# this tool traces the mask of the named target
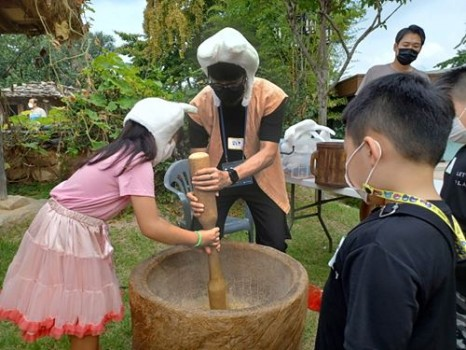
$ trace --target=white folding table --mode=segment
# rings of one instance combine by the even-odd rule
[[[341,188],[321,186],[315,183],[315,177],[299,178],[292,177],[288,174],[285,174],[286,182],[291,185],[290,202],[290,212],[288,217],[289,221],[289,228],[291,229],[295,220],[311,217],[317,217],[328,240],[329,244],[329,252],[333,251],[333,240],[322,217],[322,206],[327,203],[340,200],[347,198],[352,198],[361,199],[358,193],[351,187],[341,187]],[[295,191],[295,186],[297,185],[314,189],[315,191],[314,202],[296,208]],[[440,192],[443,182],[441,179],[434,179],[434,186],[440,194]],[[299,214],[297,213],[303,211],[315,207],[316,211],[311,213]],[[324,198],[322,192],[327,192],[333,195],[329,198]]]

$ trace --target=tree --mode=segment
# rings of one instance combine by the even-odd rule
[[[3,138],[2,131],[0,128],[0,201],[7,199],[8,196],[6,182],[7,184],[7,182],[4,163],[3,142]],[[0,101],[0,126],[4,126],[3,125],[4,120],[3,119],[5,114],[2,101]]]
[[[30,160],[44,155],[50,152],[56,155],[59,161],[58,177],[63,178],[69,175],[70,166],[77,157],[82,157],[114,140],[120,133],[124,117],[137,101],[142,98],[156,96],[168,99],[179,99],[164,89],[161,83],[153,79],[141,79],[138,68],[124,62],[122,58],[115,53],[109,52],[96,57],[87,68],[82,71],[83,80],[89,83],[85,88],[63,98],[64,106],[49,109],[48,116],[32,122],[26,115],[14,116],[10,118],[9,131],[4,143],[6,153],[10,156],[9,160],[17,164],[29,163],[28,170],[34,170],[36,166],[42,166]],[[28,181],[30,177],[25,177],[23,181]]]
[[[153,2],[149,1],[145,13],[145,29],[147,36],[147,55],[151,57],[151,61],[159,65],[164,76],[163,81],[173,80],[173,89],[183,89],[187,97],[195,93],[206,80],[200,68],[196,58],[197,48],[202,41],[222,28],[229,26],[239,30],[253,45],[259,52],[261,59],[259,70],[259,75],[272,80],[287,91],[292,91],[291,95],[301,92],[304,98],[309,83],[301,84],[288,74],[296,69],[288,68],[295,63],[294,47],[290,44],[291,38],[289,30],[286,26],[286,12],[281,0],[267,1],[262,0],[248,1],[240,1],[224,0],[222,1],[204,1],[202,6],[202,2],[198,1],[195,13],[191,13],[191,7],[182,5],[183,1],[177,1],[178,7],[170,2],[163,1]],[[171,27],[165,23],[171,23],[173,17],[177,17],[179,22],[183,21],[185,25]],[[301,101],[300,97],[291,101]],[[188,30],[179,30],[186,27]]]
[[[7,87],[13,84],[25,83],[33,81],[53,81],[65,85],[79,85],[83,84],[78,79],[79,73],[87,66],[91,60],[105,52],[114,50],[114,38],[101,32],[88,33],[80,39],[57,46],[51,37],[45,36],[29,37],[20,34],[8,35],[0,35],[0,49],[2,53],[0,57],[0,86]]]
[[[13,7],[13,11],[20,17],[22,12],[28,18],[27,22],[16,23],[18,17],[14,16],[7,20],[2,25],[5,33],[26,33],[33,36],[48,34],[54,38],[54,43],[57,45],[63,42],[79,38],[87,31],[87,26],[83,25],[81,15],[83,8],[87,8],[87,0],[71,1],[73,0],[53,1],[39,1],[35,0],[34,4],[27,2],[16,4],[17,8]],[[7,196],[6,179],[3,152],[3,133],[2,135],[4,113],[3,106],[0,109],[0,191],[0,200],[6,200]],[[46,51],[40,50],[40,57],[46,56]],[[35,28],[32,33],[29,26],[27,26],[32,24]],[[53,34],[48,30],[53,27]],[[38,22],[42,25],[37,26]]]
[[[147,45],[145,53],[152,63],[158,66],[163,75],[162,80],[165,84],[171,85],[172,89],[193,88],[192,81],[202,76],[196,60],[196,49],[199,43],[199,38],[205,29],[205,22],[208,17],[208,10],[218,1],[212,0],[147,0],[147,5],[144,14],[144,28],[147,38]]]
[[[295,42],[300,48],[305,58],[316,78],[318,107],[318,122],[322,125],[327,125],[327,116],[328,96],[345,72],[353,57],[359,44],[372,32],[378,28],[385,27],[388,20],[407,0],[365,0],[356,2],[351,0],[343,0],[338,2],[329,0],[316,0],[312,1],[302,0],[284,0],[288,15],[288,23],[293,33]],[[351,28],[366,14],[368,8],[374,9],[374,15],[369,26],[357,36]],[[384,5],[391,2],[398,3],[397,7],[386,16],[382,14]],[[308,23],[312,27],[314,38],[304,38],[303,33]],[[338,49],[343,55],[342,63],[337,62],[334,58]]]
[[[456,56],[449,59],[440,63],[435,66],[436,67],[443,69],[449,67],[458,67],[462,66],[466,64],[466,34],[461,40],[459,44],[454,48],[458,50]],[[465,47],[462,49],[458,49],[462,46]]]
[[[305,116],[312,116],[316,114],[313,105],[313,97],[315,93],[315,78],[312,74],[307,62],[303,58],[300,48],[293,43],[293,34],[287,24],[287,14],[284,2],[280,0],[271,2],[267,0],[257,0],[255,1],[225,1],[209,9],[209,15],[203,33],[203,40],[225,26],[232,27],[240,31],[251,43],[259,53],[260,63],[257,75],[266,78],[284,89],[290,97],[287,106],[287,117],[285,121],[285,125],[299,121]]]
[[[198,33],[204,21],[204,17],[207,6],[210,6],[209,1],[201,0],[147,0],[147,5],[144,14],[144,30],[149,38],[148,53],[151,57],[159,58],[170,53],[173,49],[182,55],[190,43],[192,38]]]
[[[113,37],[99,33],[94,34],[88,33],[80,39],[57,46],[57,42],[48,36],[38,36],[29,38],[24,35],[0,35],[0,49],[2,53],[0,57],[0,87],[7,87],[13,84],[24,83],[32,81],[54,81],[66,85],[80,85],[84,82],[78,78],[80,73],[89,63],[93,57],[97,57],[107,50],[114,50],[114,41]],[[3,153],[3,134],[0,133],[0,200],[7,200],[7,183]],[[3,128],[4,107],[0,104],[0,128]]]
[[[229,26],[239,30],[258,50],[261,61],[258,74],[273,81],[285,89],[290,95],[290,104],[289,115],[299,120],[304,116],[317,116],[320,124],[326,125],[329,96],[333,89],[348,67],[358,46],[372,31],[385,26],[388,20],[407,0],[364,0],[360,1],[346,0],[335,1],[327,0],[250,0],[246,1],[228,0],[217,1],[213,4],[206,1],[158,1],[148,0],[145,21],[149,53],[168,71],[176,61],[172,73],[192,77],[194,81],[204,82],[195,58],[195,51],[200,42],[223,27]],[[354,29],[369,9],[374,9],[374,16],[369,26],[361,31]],[[396,8],[383,17],[383,7],[390,3],[396,3]]]

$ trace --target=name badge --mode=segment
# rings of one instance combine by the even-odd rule
[[[228,137],[228,149],[231,150],[243,150],[244,144],[244,138],[238,138]]]
[[[453,167],[456,161],[456,157],[454,157],[450,162],[445,170],[445,171],[447,174],[451,174]]]
[[[338,246],[335,252],[332,257],[328,263],[328,265],[335,273],[335,279],[337,279],[339,278],[339,274],[335,269],[334,271],[334,266],[336,258],[337,255],[346,237],[347,236],[343,236],[340,241]]]

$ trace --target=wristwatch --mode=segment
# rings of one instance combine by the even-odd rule
[[[227,171],[229,175],[230,179],[232,183],[232,185],[236,183],[239,179],[239,178],[238,174],[234,168],[228,168]]]

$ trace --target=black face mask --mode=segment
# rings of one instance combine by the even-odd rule
[[[412,63],[416,59],[418,55],[418,51],[414,50],[415,49],[404,48],[400,48],[398,54],[396,58],[401,65],[408,65]]]
[[[246,79],[244,76],[240,81],[225,82],[219,83],[212,80],[209,84],[214,91],[216,95],[224,106],[234,106],[240,103],[244,95],[245,89]]]
[[[245,88],[244,84],[240,86],[233,88],[228,88],[224,87],[220,88],[216,87],[213,87],[215,93],[220,100],[223,105],[228,106],[232,106],[236,105],[241,102],[241,100],[244,94]]]

